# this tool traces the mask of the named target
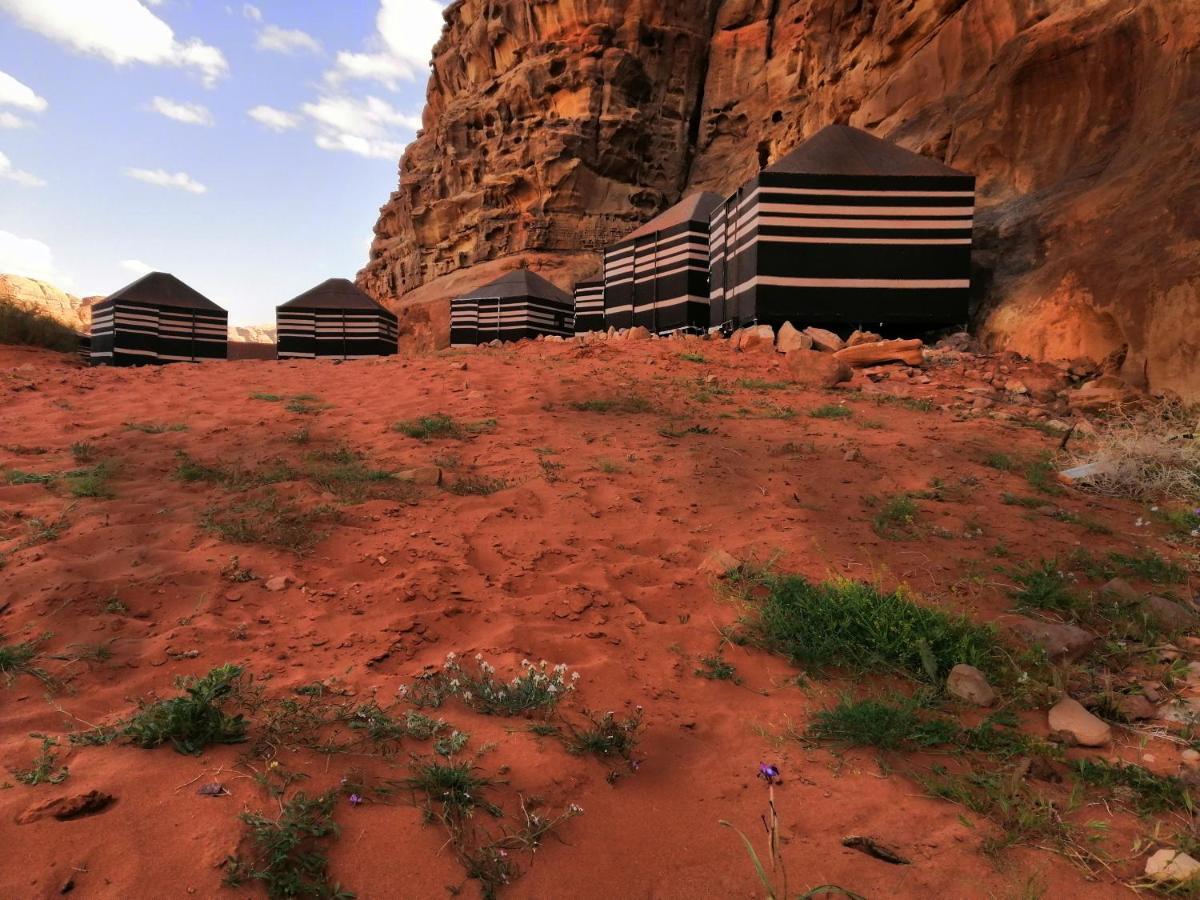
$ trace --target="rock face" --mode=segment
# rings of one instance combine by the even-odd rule
[[[975,322],[987,344],[1047,358],[1101,357],[1127,344],[1123,376],[1136,383],[1200,394],[1199,339],[1190,319],[1200,299],[1200,171],[1194,164],[1200,119],[1200,22],[1188,0],[912,0],[904,3],[800,0],[456,0],[446,9],[446,30],[435,50],[422,132],[403,156],[399,189],[383,207],[361,285],[384,303],[444,303],[450,292],[437,279],[486,261],[537,265],[563,286],[596,268],[599,248],[695,189],[727,192],[829,122],[852,124],[979,176]],[[430,311],[417,322],[434,323],[445,314]],[[446,340],[438,323],[429,338]]]
[[[255,326],[230,326],[228,336],[230,341],[254,343],[267,343],[274,344],[277,339],[277,330],[275,325],[259,325]]]
[[[63,324],[77,331],[85,331],[91,326],[91,305],[100,299],[95,297],[82,299],[69,294],[47,283],[19,276],[0,274],[0,304],[13,305],[44,312]]]

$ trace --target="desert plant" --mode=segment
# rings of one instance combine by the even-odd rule
[[[227,664],[213,669],[203,677],[183,679],[177,685],[185,691],[183,696],[142,704],[122,732],[123,736],[136,746],[151,749],[168,742],[181,754],[198,754],[209,745],[239,743],[246,740],[248,724],[242,714],[231,715],[226,712],[243,677],[243,667]]]
[[[1165,402],[1149,412],[1120,414],[1096,434],[1088,450],[1075,457],[1075,465],[1091,465],[1095,471],[1080,483],[1085,488],[1105,494],[1149,501],[1167,498],[1195,502],[1200,498],[1200,410],[1177,403]]]
[[[355,895],[329,880],[328,859],[321,847],[323,841],[337,837],[341,830],[332,818],[339,792],[331,791],[313,798],[299,791],[284,805],[278,819],[271,819],[254,812],[243,812],[240,817],[247,827],[247,838],[252,848],[249,857],[232,856],[226,862],[226,883],[235,887],[252,880],[262,883],[270,900],[301,897],[316,900],[351,900]]]
[[[111,499],[114,494],[108,480],[113,472],[109,463],[101,462],[92,467],[68,472],[64,477],[64,482],[71,496],[81,498]]]
[[[473,474],[467,474],[459,477],[453,482],[446,486],[445,490],[452,494],[460,496],[488,496],[508,488],[509,484],[506,479],[496,477]]]
[[[338,521],[339,515],[335,509],[324,505],[306,510],[271,493],[260,498],[236,504],[209,507],[201,516],[201,528],[230,543],[251,544],[266,544],[284,548],[299,554],[307,552],[327,535],[317,526]]]
[[[452,652],[447,655],[441,670],[418,680],[412,687],[403,686],[400,694],[419,706],[439,707],[448,697],[458,696],[471,708],[486,715],[513,716],[539,710],[549,711],[567,694],[573,691],[579,676],[576,671],[568,677],[566,663],[550,667],[545,660],[536,665],[528,660],[521,660],[521,673],[506,682],[496,677],[496,669],[479,654],[475,656],[476,668],[473,673],[462,666],[457,655]]]
[[[15,776],[19,782],[31,786],[42,784],[61,784],[68,776],[69,772],[67,766],[59,766],[57,756],[54,749],[58,746],[58,741],[50,736],[34,732],[30,737],[41,740],[41,747],[39,755],[34,761],[30,769],[16,772]]]
[[[615,397],[593,398],[570,403],[572,409],[583,412],[636,414],[651,412],[654,408],[654,404],[646,397],[627,391]]]
[[[143,422],[127,422],[123,424],[126,431],[134,431],[154,435],[171,432],[180,432],[188,430],[188,426],[183,423],[165,423]]]
[[[801,576],[759,572],[752,576],[765,591],[765,596],[751,598],[739,638],[789,657],[796,664],[819,668],[836,665],[867,670],[897,670],[938,684],[955,664],[966,663],[987,671],[995,668],[1000,655],[993,629],[916,603],[901,589],[888,592],[867,583],[840,578],[816,584]]]
[[[0,303],[0,344],[13,344],[41,347],[62,352],[74,352],[78,349],[80,337],[77,333],[40,309],[11,302]]]
[[[906,748],[927,748],[948,743],[958,734],[958,727],[948,720],[918,715],[919,704],[908,699],[890,703],[874,699],[854,700],[844,697],[835,707],[818,712],[808,732],[810,738],[848,746],[864,746],[887,750]]]
[[[827,404],[812,410],[809,414],[811,418],[828,419],[839,419],[848,418],[853,415],[853,410],[848,407],[839,405]]]
[[[694,671],[695,675],[711,680],[724,680],[736,683],[740,681],[735,667],[719,655],[700,656],[698,667]]]
[[[876,534],[886,539],[899,541],[914,539],[920,535],[921,530],[917,520],[921,509],[911,495],[903,493],[890,496],[883,500],[872,520],[872,525]]]
[[[583,711],[584,723],[579,725],[568,723],[569,735],[566,739],[567,750],[577,754],[590,754],[605,758],[617,757],[624,760],[636,769],[633,754],[643,728],[643,709],[638,705],[632,714],[619,718],[612,710],[602,714],[588,710]]]
[[[11,684],[20,675],[29,675],[47,684],[52,683],[53,678],[35,662],[42,656],[42,646],[49,640],[50,634],[45,634],[40,637],[14,644],[6,644],[0,641],[0,675],[7,684]]]
[[[459,440],[491,430],[497,425],[496,421],[491,419],[470,423],[463,423],[441,412],[412,419],[398,421],[392,426],[394,430],[409,437],[424,441],[439,439],[455,439]]]

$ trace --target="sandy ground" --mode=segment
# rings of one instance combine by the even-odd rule
[[[962,808],[926,797],[911,779],[882,770],[874,753],[836,753],[776,737],[789,722],[800,728],[852,682],[830,676],[796,687],[788,661],[739,646],[725,649],[743,685],[695,677],[696,657],[715,652],[739,611],[697,567],[714,548],[816,577],[837,574],[911,586],[933,604],[991,620],[1011,604],[988,550],[1002,539],[1016,559],[1035,559],[1079,547],[1132,551],[1148,540],[1136,505],[1073,493],[1055,503],[1113,528],[1107,537],[1000,502],[1002,492],[1028,493],[1021,474],[985,468],[979,460],[992,449],[1033,456],[1058,440],[1021,424],[873,402],[876,393],[961,402],[970,383],[959,368],[940,369],[930,385],[865,379],[831,392],[737,386],[737,378],[779,379],[778,358],[702,346],[707,363],[683,360],[676,344],[530,345],[511,350],[350,363],[247,361],[134,370],[86,369],[53,354],[0,347],[0,468],[47,473],[75,468],[69,446],[86,440],[116,467],[112,499],[74,499],[40,484],[0,486],[0,635],[10,642],[51,633],[45,652],[115,639],[111,661],[46,664],[69,685],[50,696],[28,675],[0,689],[0,897],[50,898],[71,881],[75,898],[261,896],[258,888],[223,889],[221,863],[239,845],[239,811],[275,808],[239,761],[245,747],[216,747],[197,757],[121,745],[66,747],[65,733],[130,714],[140,696],[172,696],[175,677],[242,662],[271,695],[331,677],[358,699],[394,703],[397,687],[453,651],[469,659],[479,652],[507,673],[525,657],[566,663],[582,675],[566,711],[646,708],[640,770],[608,784],[608,766],[525,731],[523,722],[479,716],[454,700],[437,713],[468,732],[486,770],[505,773],[494,797],[511,813],[518,795],[542,797],[551,811],[575,802],[585,810],[542,846],[508,897],[762,897],[748,857],[723,818],[760,840],[767,788],[755,777],[760,760],[779,764],[784,780],[776,792],[793,892],[832,882],[867,897],[1123,896],[1142,859],[1131,858],[1093,882],[1059,855],[1020,846],[990,858],[979,847],[995,828]],[[224,543],[198,527],[203,511],[238,499],[218,487],[173,479],[179,450],[198,460],[248,465],[342,444],[384,470],[447,462],[446,482],[472,474],[506,479],[510,487],[489,496],[459,496],[431,486],[412,504],[379,499],[346,508],[343,520],[308,554]],[[338,806],[342,836],[329,845],[333,876],[361,898],[475,896],[440,832],[402,795],[393,802]],[[955,499],[922,502],[922,518],[946,536],[890,542],[875,535],[863,497],[923,489],[934,479],[974,485]],[[413,745],[392,759],[282,751],[280,762],[309,776],[309,793],[334,785],[351,767],[403,778]],[[422,442],[391,431],[393,422],[436,412],[497,425],[469,440]],[[108,811],[73,821],[14,822],[37,802],[93,789],[118,798]],[[27,787],[6,776],[27,765],[38,749],[29,732],[57,734],[71,776],[62,784]],[[619,396],[633,390],[659,409],[625,415],[574,410],[571,401]],[[913,863],[894,867],[841,845],[848,834],[864,834],[902,850]],[[1115,847],[1127,855],[1136,823],[1099,805],[1081,815],[1110,823]],[[330,406],[306,415],[249,396],[312,394]],[[32,517],[62,525],[57,539],[26,547]],[[309,484],[283,484],[279,491],[304,503],[329,501]],[[262,579],[235,585],[221,575],[233,556]],[[850,419],[813,419],[807,412],[829,402],[853,408]],[[150,434],[125,428],[127,422],[181,423],[187,430]],[[232,796],[199,797],[197,783],[224,782]],[[713,431],[666,438],[659,429],[693,425]],[[263,581],[283,574],[295,579],[285,591],[267,591]],[[288,441],[303,426],[312,432],[307,448]],[[1122,736],[1120,752],[1137,759],[1136,739]],[[794,418],[769,418],[779,406],[796,410]]]

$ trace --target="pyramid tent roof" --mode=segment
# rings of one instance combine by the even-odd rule
[[[516,269],[466,294],[461,295],[461,299],[482,299],[516,297],[526,296],[566,303],[572,303],[574,298],[537,274],[526,269]]]
[[[858,176],[928,177],[932,176],[969,177],[968,173],[957,170],[933,159],[908,150],[856,128],[843,125],[828,125],[763,171],[771,173]]]
[[[348,279],[332,278],[316,286],[281,305],[279,309],[289,308],[310,309],[342,309],[386,311],[386,309]]]
[[[182,308],[213,310],[224,312],[222,308],[171,274],[159,272],[151,272],[110,295],[105,300],[123,300],[134,303]]]
[[[624,240],[630,240],[659,232],[683,223],[691,221],[708,222],[713,211],[719,207],[724,200],[720,195],[709,192],[698,192],[690,195],[629,234]]]

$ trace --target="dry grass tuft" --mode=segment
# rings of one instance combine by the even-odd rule
[[[1148,501],[1167,499],[1200,501],[1200,409],[1176,403],[1163,403],[1158,409],[1124,417],[1098,433],[1092,450],[1077,457],[1076,464],[1096,464],[1098,471],[1081,485],[1104,494]]]

